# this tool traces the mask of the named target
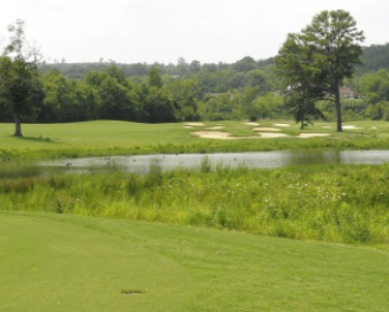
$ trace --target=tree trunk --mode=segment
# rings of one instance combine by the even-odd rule
[[[22,137],[23,135],[22,136],[21,121],[19,115],[15,113],[14,117],[15,123],[15,131],[14,136],[17,137]]]
[[[339,88],[339,84],[337,84],[335,88],[335,103],[337,119],[337,130],[338,132],[342,132],[342,123],[341,112],[340,95]]]

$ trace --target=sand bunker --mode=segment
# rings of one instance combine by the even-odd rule
[[[320,137],[326,137],[330,135],[329,133],[301,133],[299,137],[301,138],[305,138]]]
[[[213,131],[198,131],[196,132],[192,132],[193,134],[198,136],[202,138],[215,139],[227,139],[231,140],[232,139],[237,139],[235,138],[230,136],[230,133],[225,132]]]
[[[291,125],[289,124],[274,124],[274,126],[279,127],[288,127]]]
[[[256,122],[247,122],[243,124],[253,126],[259,126],[260,124]]]
[[[200,138],[213,139],[231,140],[250,139],[259,139],[262,137],[257,136],[237,137],[231,136],[231,134],[227,132],[211,131],[196,131],[198,132],[193,132],[191,133],[200,137]]]
[[[188,122],[183,125],[187,126],[204,126],[204,123],[200,122]]]
[[[227,132],[213,131],[199,131],[195,132],[192,132],[192,134],[201,137],[199,138],[212,139],[230,140],[249,139],[263,139],[286,138],[303,138],[303,139],[315,137],[325,137],[331,135],[328,133],[303,133],[296,137],[294,136],[290,136],[286,134],[282,133],[268,132],[258,132],[258,136],[238,137],[231,136],[231,134]]]
[[[281,131],[280,129],[273,127],[257,127],[252,129],[253,131],[257,131],[272,132],[277,132]]]
[[[264,132],[260,132],[260,134],[259,132],[260,138],[265,139],[278,138],[282,138],[289,137],[288,135],[281,133],[274,133]]]
[[[342,127],[344,128],[342,129],[351,130],[356,130],[363,129],[354,125],[346,125]]]
[[[329,129],[333,127],[329,126],[322,126],[321,128],[325,129]]]

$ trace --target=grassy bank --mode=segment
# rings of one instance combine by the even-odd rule
[[[1,210],[39,211],[142,220],[207,227],[222,228],[281,237],[321,240],[330,242],[384,244],[389,243],[389,193],[387,189],[389,181],[389,166],[314,166],[266,170],[230,169],[219,166],[211,169],[205,160],[200,171],[186,171],[178,170],[162,174],[158,166],[151,166],[149,174],[143,177],[120,172],[107,174],[78,175],[0,180],[0,194]]]
[[[0,212],[0,277],[0,311],[80,311],[117,311],[167,311],[171,312],[180,311],[197,312],[206,311],[388,311],[389,273],[388,252],[375,249],[256,236],[248,234],[151,223],[49,214],[6,214]]]
[[[156,125],[111,121],[96,121],[68,124],[47,124],[43,125],[31,124],[23,124],[24,138],[12,138],[13,124],[0,124],[0,159],[16,159],[71,157],[106,155],[168,153],[257,151],[272,150],[322,148],[323,149],[369,149],[374,148],[385,149],[389,147],[389,123],[380,121],[373,122],[369,121],[345,124],[346,128],[343,133],[335,133],[335,124],[325,123],[318,123],[303,132],[306,133],[329,133],[328,137],[301,139],[297,137],[301,132],[295,123],[288,122],[289,126],[278,127],[278,133],[288,134],[288,138],[264,139],[244,139],[245,137],[260,136],[253,130],[256,126],[237,121],[233,122],[205,123],[201,125],[190,126],[182,124],[160,124]],[[227,132],[240,140],[227,140],[207,139],[199,138],[191,133],[198,131],[211,131],[214,126],[221,128],[219,131]],[[275,127],[276,121],[260,121],[260,125],[264,127]]]

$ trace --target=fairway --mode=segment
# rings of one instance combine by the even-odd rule
[[[389,123],[382,121],[361,121],[344,124],[344,133],[335,133],[335,124],[325,122],[317,123],[303,131],[299,129],[299,125],[289,121],[262,120],[257,123],[249,123],[241,121],[230,121],[195,123],[179,123],[149,124],[115,121],[101,121],[96,121],[58,124],[23,124],[24,138],[16,138],[12,136],[14,125],[9,123],[0,123],[0,159],[38,159],[111,155],[148,154],[161,153],[165,154],[186,153],[236,152],[243,151],[263,151],[293,149],[293,150],[319,148],[324,149],[386,149],[389,145]],[[224,141],[220,138],[230,138]]]
[[[389,254],[387,250],[256,236],[241,233],[150,223],[63,215],[0,213],[0,244],[0,311],[247,311],[387,311],[389,307]]]

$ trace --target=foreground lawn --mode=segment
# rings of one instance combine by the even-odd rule
[[[27,124],[23,125],[24,138],[16,138],[12,136],[14,124],[0,124],[0,158],[4,159],[23,158],[47,158],[104,155],[166,153],[217,152],[250,151],[292,149],[308,149],[312,148],[333,149],[350,149],[389,148],[389,123],[382,121],[363,121],[343,124],[345,128],[343,133],[335,133],[335,123],[318,123],[304,131],[300,130],[298,125],[290,121],[259,121],[261,127],[267,128],[267,135],[274,133],[272,128],[276,128],[276,134],[282,134],[288,137],[271,139],[261,139],[257,131],[253,131],[257,126],[239,121],[209,122],[193,125],[179,123],[171,124],[146,124],[112,121],[97,121],[66,124]],[[200,131],[204,132],[217,131],[228,134],[239,139],[233,140],[204,139],[192,134]],[[313,133],[328,134],[328,136],[305,139],[298,138],[300,133],[309,134]]]
[[[0,212],[0,311],[222,311],[387,311],[389,307],[389,251],[314,242],[264,237],[240,233],[151,223],[49,214],[31,214],[27,215]]]

